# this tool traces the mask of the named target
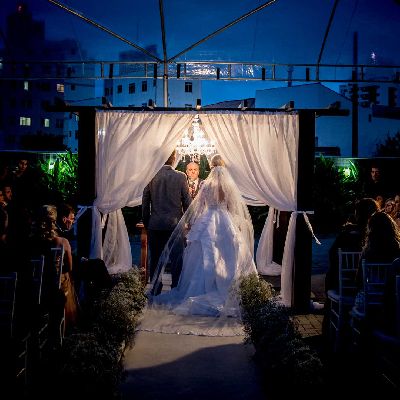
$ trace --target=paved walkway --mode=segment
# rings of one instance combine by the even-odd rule
[[[125,368],[127,375],[126,380],[121,387],[122,399],[182,400],[211,399],[248,400],[266,399],[257,369],[252,359],[254,351],[252,346],[243,344],[243,337],[239,336],[231,337],[209,337],[188,335],[168,334],[141,331],[137,333],[134,347],[125,353]]]

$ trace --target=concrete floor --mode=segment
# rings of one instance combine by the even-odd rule
[[[123,400],[137,398],[143,400],[147,399],[162,400],[172,399],[176,400],[217,399],[229,398],[229,400],[266,399],[257,369],[252,359],[254,351],[252,345],[243,345],[243,336],[227,337],[211,337],[143,332],[137,332],[134,347],[126,352],[125,359],[126,380],[120,388]]]

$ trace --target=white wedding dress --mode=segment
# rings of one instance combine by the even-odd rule
[[[234,325],[239,328],[234,316],[240,318],[240,310],[238,286],[241,277],[257,272],[253,256],[254,244],[253,229],[250,216],[237,188],[225,167],[215,167],[205,181],[197,196],[185,214],[172,235],[160,259],[158,276],[152,284],[156,286],[166,267],[176,262],[182,262],[182,272],[177,286],[171,290],[156,296],[150,296],[150,307],[153,311],[162,310],[169,315],[169,321],[160,321],[160,315],[154,319],[164,326],[158,330],[170,332],[179,331],[183,333],[220,335],[228,325],[230,331]],[[185,321],[184,316],[189,316],[196,327],[188,327],[188,332],[184,332]],[[183,251],[176,251],[180,242],[182,247],[182,237],[186,237],[186,245]],[[206,320],[198,317],[211,317]]]

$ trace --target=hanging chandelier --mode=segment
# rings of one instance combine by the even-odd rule
[[[216,149],[213,141],[208,139],[207,135],[201,128],[201,121],[198,113],[194,118],[191,125],[185,132],[182,138],[177,142],[176,151],[180,156],[182,161],[185,161],[188,156],[192,162],[200,162],[201,155],[205,155],[208,159],[212,155],[216,153]]]

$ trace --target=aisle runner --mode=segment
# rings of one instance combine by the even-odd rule
[[[211,317],[198,315],[188,316],[175,315],[168,310],[159,306],[155,307],[145,307],[143,315],[136,330],[139,331],[145,331],[161,333],[204,336],[244,336],[243,326],[239,319],[230,317]]]

